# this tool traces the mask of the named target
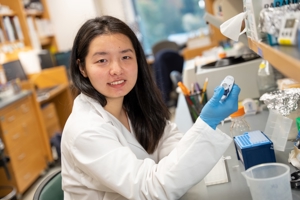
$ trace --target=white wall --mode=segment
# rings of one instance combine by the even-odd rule
[[[120,19],[124,21],[130,25],[134,24],[134,14],[131,0],[47,0],[47,4],[49,11],[55,34],[58,45],[58,51],[63,51],[72,49],[72,44],[76,34],[81,25],[88,19],[93,18],[97,16],[104,15],[110,15]]]
[[[72,44],[76,34],[81,25],[88,19],[93,18],[97,16],[97,12],[96,7],[93,0],[47,0],[47,4],[56,38],[58,46],[58,51],[64,51],[72,49]]]
[[[95,0],[95,3],[99,5],[100,8],[99,12],[104,15],[110,15],[115,17],[127,23],[132,23],[134,20],[134,14],[131,0]]]

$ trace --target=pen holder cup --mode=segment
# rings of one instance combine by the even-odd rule
[[[195,122],[199,116],[202,109],[205,104],[206,104],[207,100],[206,92],[204,92],[204,94],[202,92],[198,93],[192,94],[188,96],[185,96],[185,99],[188,106],[189,112],[191,116],[193,122]]]

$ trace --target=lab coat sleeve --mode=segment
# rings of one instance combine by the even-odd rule
[[[99,129],[91,128],[78,136],[74,142],[74,146],[72,150],[73,159],[76,166],[91,177],[94,183],[100,183],[98,189],[102,191],[118,193],[128,199],[152,200],[150,199],[168,200],[179,199],[189,189],[204,178],[220,158],[229,145],[232,140],[226,134],[220,133],[212,129],[199,118],[189,131],[185,133],[174,149],[157,164],[151,159],[138,160],[130,148],[121,145],[115,130],[108,124],[103,124]]]
[[[180,140],[183,136],[183,133],[179,131],[176,124],[169,121],[168,121],[164,131],[164,133],[156,149],[158,157],[158,160],[160,160],[169,154],[176,146]]]

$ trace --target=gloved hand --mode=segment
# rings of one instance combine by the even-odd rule
[[[215,88],[213,97],[206,103],[202,110],[200,114],[200,118],[210,126],[211,128],[216,129],[217,125],[223,120],[238,109],[238,96],[240,92],[240,89],[238,85],[234,84],[232,88],[232,90],[228,96],[222,103],[220,102],[221,98],[224,93],[224,88],[221,86],[217,86],[219,87]]]

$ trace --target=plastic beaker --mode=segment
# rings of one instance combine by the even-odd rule
[[[250,189],[251,195],[253,200],[292,200],[292,196],[290,184],[291,177],[290,176],[290,169],[287,165],[279,163],[267,163],[265,164],[260,164],[252,167],[248,169],[244,172],[241,172],[246,179],[248,185]]]

